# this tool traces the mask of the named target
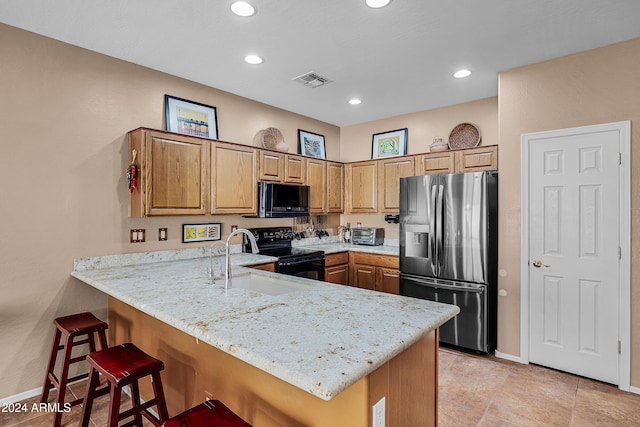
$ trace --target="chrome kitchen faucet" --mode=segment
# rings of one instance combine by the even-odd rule
[[[242,228],[238,228],[229,235],[226,241],[225,246],[225,290],[232,288],[232,279],[230,257],[230,241],[233,236],[240,233],[243,233],[247,235],[250,243],[251,243],[252,253],[257,253],[259,252],[255,238],[253,234],[249,230]]]

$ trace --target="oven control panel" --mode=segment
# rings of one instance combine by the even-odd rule
[[[281,227],[279,228],[259,228],[249,229],[253,234],[255,238],[259,245],[262,244],[279,242],[280,241],[290,241],[294,239],[294,234],[291,227]]]

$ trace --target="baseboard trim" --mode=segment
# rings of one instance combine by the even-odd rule
[[[504,359],[523,364],[527,364],[528,363],[522,361],[522,359],[518,356],[514,356],[509,354],[503,353],[500,352],[496,350],[494,355],[498,358]]]
[[[19,402],[23,400],[31,398],[36,396],[40,396],[42,393],[42,386],[34,389],[30,390],[0,399],[0,406]]]

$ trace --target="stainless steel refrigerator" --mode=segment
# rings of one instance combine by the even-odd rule
[[[440,342],[472,350],[488,353],[496,349],[497,329],[497,171],[417,176],[400,178],[400,294],[409,296],[452,304],[460,306],[460,313],[439,328]]]

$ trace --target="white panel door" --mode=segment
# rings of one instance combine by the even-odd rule
[[[529,150],[529,356],[530,362],[615,384],[619,382],[618,355],[618,310],[620,286],[619,267],[620,172],[619,167],[620,139],[617,130],[530,139]]]

